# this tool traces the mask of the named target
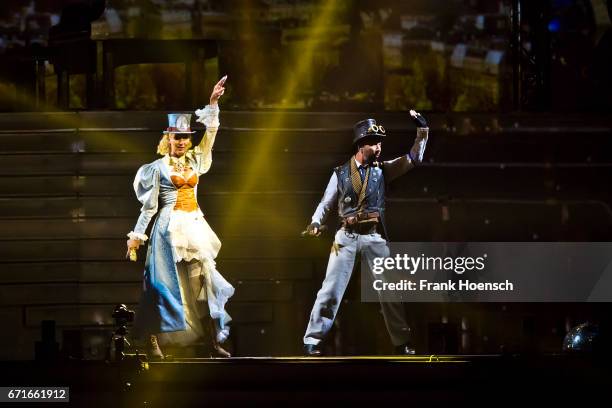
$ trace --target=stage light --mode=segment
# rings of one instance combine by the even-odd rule
[[[548,24],[548,30],[555,33],[560,31],[561,27],[561,24],[559,19],[552,19]]]
[[[596,325],[587,322],[574,327],[568,332],[564,339],[562,348],[564,352],[575,353],[585,353],[601,351],[601,339],[600,328]]]

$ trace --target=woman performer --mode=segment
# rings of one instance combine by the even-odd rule
[[[170,344],[187,345],[202,337],[211,337],[211,355],[225,357],[231,355],[219,345],[228,338],[230,317],[225,310],[225,304],[234,293],[234,289],[215,268],[215,259],[221,246],[221,242],[205,220],[196,200],[199,177],[210,169],[212,158],[212,149],[219,124],[219,112],[218,101],[225,89],[226,76],[215,85],[210,98],[210,104],[204,108],[196,111],[197,121],[206,125],[206,131],[199,145],[192,150],[190,122],[191,114],[168,114],[169,125],[159,143],[157,152],[164,157],[139,168],[134,181],[134,187],[138,200],[143,204],[140,216],[127,242],[128,255],[133,261],[140,245],[147,240],[146,229],[153,216],[158,214],[152,228],[146,258],[142,295],[135,323],[135,333],[147,335],[149,355],[154,359],[164,359],[159,344]]]

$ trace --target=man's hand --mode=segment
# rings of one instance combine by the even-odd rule
[[[427,128],[428,126],[427,122],[424,117],[414,110],[410,110],[410,114],[417,127],[422,128]]]
[[[307,236],[305,235],[316,237],[320,236],[322,231],[320,224],[316,222],[314,222],[309,225],[308,225],[306,229],[302,234],[302,236]]]
[[[210,97],[210,105],[214,105],[218,103],[219,98],[224,94],[225,89],[224,85],[226,81],[228,76],[226,75],[220,79],[218,83],[214,86],[214,88]]]

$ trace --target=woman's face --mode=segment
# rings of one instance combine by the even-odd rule
[[[191,145],[191,135],[187,134],[181,134],[169,133],[169,154],[175,157],[179,157],[185,154]]]

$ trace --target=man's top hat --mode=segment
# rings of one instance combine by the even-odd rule
[[[374,139],[380,142],[384,136],[385,138],[385,130],[383,126],[377,124],[375,119],[366,119],[356,123],[353,127],[354,135],[353,144],[357,143],[364,139]]]
[[[168,128],[164,132],[165,134],[169,133],[180,134],[192,134],[196,132],[191,130],[190,126],[191,120],[191,114],[177,113],[168,114]]]

